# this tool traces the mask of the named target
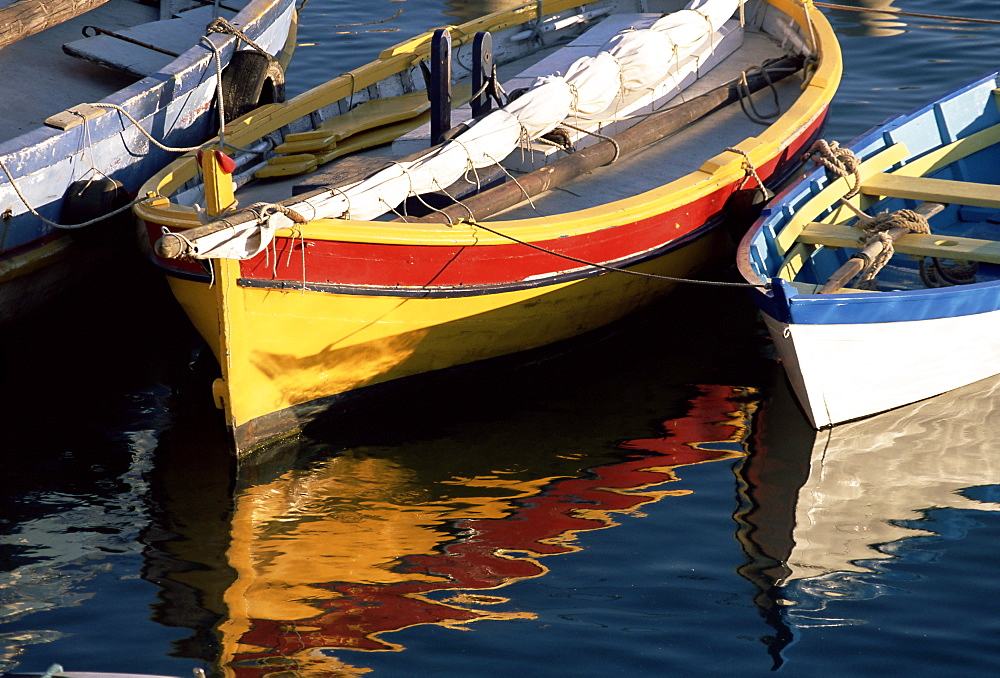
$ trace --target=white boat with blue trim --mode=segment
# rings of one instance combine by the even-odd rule
[[[756,287],[752,295],[764,318],[796,396],[815,429],[861,418],[931,397],[1000,373],[1000,72],[992,72],[912,113],[892,119],[843,148],[819,145],[815,157],[825,164],[777,196],[739,245],[738,267],[745,280]]]
[[[0,1],[0,76],[5,84],[5,95],[0,102],[0,324],[16,320],[90,276],[107,259],[109,241],[131,242],[119,232],[95,244],[93,237],[113,226],[102,218],[113,212],[131,224],[130,206],[143,182],[183,151],[216,135],[220,129],[220,92],[224,117],[230,120],[262,104],[283,99],[284,71],[294,45],[296,0],[78,0],[63,3],[38,0]],[[93,222],[87,238],[82,225]]]

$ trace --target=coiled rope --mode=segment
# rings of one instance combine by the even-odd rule
[[[803,162],[811,160],[818,165],[824,166],[829,172],[846,178],[853,177],[853,185],[843,199],[848,199],[858,194],[861,187],[860,162],[851,150],[847,148],[841,148],[836,141],[828,142],[822,139],[817,139],[809,150],[802,157]]]
[[[910,232],[928,234],[932,231],[926,218],[911,210],[903,209],[898,211],[880,213],[874,217],[860,218],[856,225],[864,234],[860,240],[862,248],[876,241],[881,241],[882,250],[872,259],[860,252],[853,256],[865,259],[866,266],[862,271],[858,279],[858,287],[862,289],[875,289],[874,278],[894,254],[893,239],[886,233],[892,228],[907,228]]]
[[[848,199],[860,193],[860,162],[850,149],[842,148],[834,141],[829,143],[821,139],[815,142],[809,151],[803,156],[803,160],[811,159],[835,175],[853,178],[853,185],[839,201],[858,215],[856,227],[865,232],[859,242],[862,249],[876,240],[881,242],[881,252],[872,259],[861,251],[851,257],[862,259],[866,265],[858,278],[858,287],[864,289],[876,289],[875,277],[894,254],[893,240],[886,232],[893,228],[907,228],[910,232],[928,234],[932,233],[927,219],[914,211],[905,209],[890,213],[884,213],[871,217],[850,203]],[[920,260],[919,267],[921,281],[929,288],[975,283],[978,270],[978,262],[957,260],[951,265],[944,265],[937,257],[926,257]]]

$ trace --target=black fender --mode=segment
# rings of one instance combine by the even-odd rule
[[[726,201],[723,211],[725,225],[733,242],[738,244],[750,227],[759,217],[763,209],[775,194],[765,186],[757,186],[755,187],[735,190]]]
[[[275,58],[254,50],[236,51],[227,67],[222,71],[222,99],[226,122],[233,120],[261,106],[272,103],[279,103],[285,101],[285,73],[279,62]]]
[[[130,196],[120,181],[104,176],[75,181],[65,190],[60,212],[59,220],[61,224],[73,225],[100,219],[95,224],[68,231],[75,241],[82,244],[100,245],[115,244],[119,242],[131,242],[129,234],[133,221],[131,210],[125,210],[111,217],[105,216],[130,203]]]

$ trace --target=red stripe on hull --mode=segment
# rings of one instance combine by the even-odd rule
[[[581,268],[580,263],[520,244],[477,246],[392,245],[335,241],[282,238],[266,254],[241,262],[241,277],[253,280],[272,281],[284,280],[320,284],[393,287],[443,287],[493,285],[519,282],[529,278],[553,275]],[[601,263],[622,260],[688,240],[693,233],[710,221],[723,217],[727,199],[739,188],[739,182],[734,182],[679,208],[642,220],[580,235],[532,243],[539,246],[583,261]],[[782,153],[756,170],[765,182],[773,176],[783,176],[799,164],[804,151],[818,135],[826,112],[787,146]],[[160,259],[161,267],[204,276],[204,270],[196,262]],[[148,224],[153,241],[159,233],[159,226]]]

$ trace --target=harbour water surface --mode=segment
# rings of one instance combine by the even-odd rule
[[[766,333],[742,293],[686,286],[663,304],[615,326],[546,351],[427,380],[359,406],[334,427],[312,430],[240,469],[228,457],[201,347],[159,280],[139,263],[109,273],[103,293],[68,301],[3,336],[0,430],[4,467],[0,499],[0,670],[43,671],[55,662],[73,670],[189,675],[195,666],[232,678],[357,676],[664,676],[668,675],[931,676],[990,675],[1000,664],[1000,443],[990,422],[1000,409],[1000,379],[817,435],[809,428],[788,390]],[[998,65],[1000,26],[825,9],[842,41],[846,73],[824,137],[844,141]],[[502,0],[376,0],[365,3],[310,0],[301,13],[300,44],[289,77],[292,95],[372,59],[380,50],[422,30],[513,4]],[[844,5],[997,19],[994,0],[840,0]]]

